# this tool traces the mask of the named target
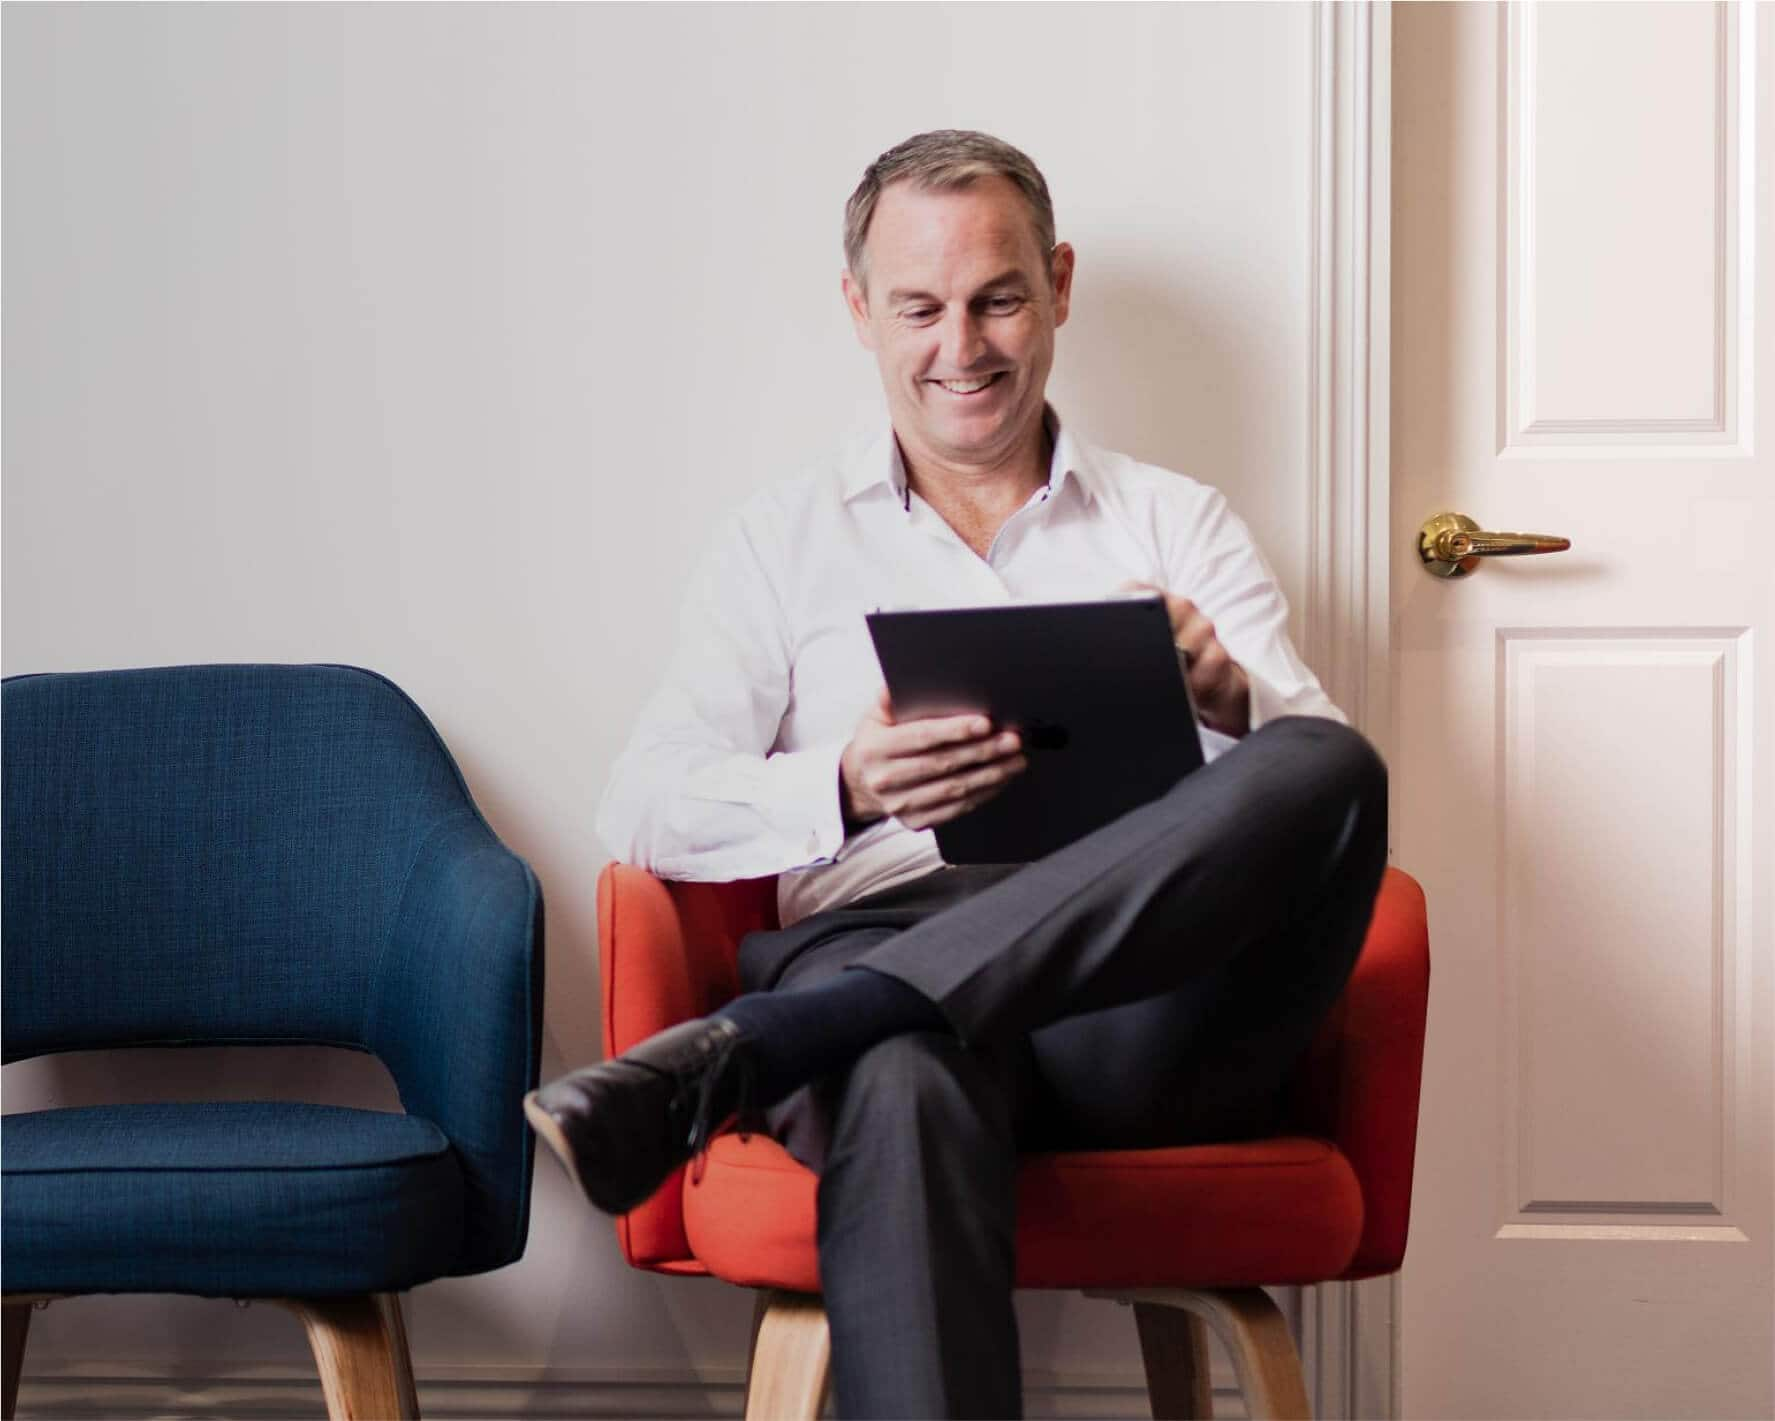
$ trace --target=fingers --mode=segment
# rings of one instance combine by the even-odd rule
[[[1175,642],[1192,661],[1199,659],[1206,647],[1216,642],[1214,625],[1193,602],[1185,598],[1168,598]]]
[[[1027,758],[1020,755],[1002,759],[964,774],[953,775],[914,787],[897,797],[898,813],[917,812],[942,806],[991,790],[995,790],[1026,768]]]
[[[1223,696],[1237,668],[1223,644],[1218,640],[1213,623],[1191,604],[1176,637],[1177,646],[1185,658],[1187,678],[1191,692],[1199,704],[1214,704]]]
[[[1228,693],[1238,668],[1221,643],[1210,634],[1199,642],[1196,652],[1184,651],[1186,659],[1186,677],[1191,694],[1200,710],[1209,711],[1216,709]]]
[[[1146,581],[1134,581],[1122,584],[1121,592],[1140,592],[1158,596],[1164,599],[1175,642],[1192,659],[1198,652],[1203,641],[1212,639],[1214,634],[1213,626],[1189,598],[1172,594],[1163,587]]]
[[[910,720],[902,724],[894,721],[890,701],[885,693],[865,719],[885,726],[885,732],[877,734],[882,754],[892,756],[917,755],[990,736],[992,723],[983,715],[971,714]]]
[[[1007,784],[1027,767],[1027,760],[1022,754],[997,761],[991,765],[967,775],[959,775],[922,786],[905,794],[905,806],[894,815],[904,827],[916,830],[932,827],[959,817],[987,802],[1003,790]]]
[[[839,763],[844,812],[858,825],[899,812],[907,789],[943,780],[974,767],[1001,759],[1021,748],[1015,733],[995,736],[988,718],[975,714],[922,719],[896,725],[891,719],[891,704],[884,689],[843,752]]]
[[[921,814],[899,817],[898,821],[905,827],[915,831],[934,828],[970,812],[992,799],[1004,786],[997,786],[991,790],[963,801],[958,801]]]
[[[916,720],[897,727],[893,737],[890,753],[897,755],[916,755],[936,750],[942,747],[976,741],[991,734],[991,721],[977,714]]]
[[[972,766],[998,760],[1015,753],[1021,748],[1020,738],[1013,732],[969,741],[936,753],[886,758],[866,771],[866,783],[871,791],[882,794],[952,777]]]
[[[1188,686],[1200,712],[1208,719],[1216,719],[1228,725],[1243,725],[1248,712],[1244,707],[1247,688],[1244,673],[1219,640],[1214,623],[1188,598],[1166,595],[1166,601],[1173,628],[1173,639],[1184,659]]]
[[[1198,684],[1205,689],[1218,686],[1232,665],[1231,658],[1219,642],[1211,638],[1204,643],[1199,651],[1190,656],[1188,675],[1193,691]]]

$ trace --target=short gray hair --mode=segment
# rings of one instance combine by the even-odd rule
[[[847,267],[860,285],[866,285],[865,242],[877,202],[883,190],[892,183],[908,181],[925,190],[946,191],[967,188],[982,178],[1003,177],[1016,185],[1029,207],[1038,245],[1051,274],[1051,259],[1056,240],[1052,203],[1044,177],[1029,156],[1000,139],[974,130],[937,130],[913,136],[880,155],[867,169],[845,207],[844,245]]]

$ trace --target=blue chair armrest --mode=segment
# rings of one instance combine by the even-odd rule
[[[463,1170],[465,1209],[463,1246],[449,1273],[476,1273],[501,1266],[522,1256],[527,1230],[533,1152],[520,1101],[539,1076],[543,975],[543,912],[540,885],[528,865],[504,847],[478,816],[471,812],[439,822],[415,855],[376,977],[366,1027],[366,1042],[389,1069],[407,1112],[433,1121],[452,1142]]]

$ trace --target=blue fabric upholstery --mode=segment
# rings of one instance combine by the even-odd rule
[[[536,877],[487,827],[435,730],[399,688],[371,672],[335,666],[199,666],[8,678],[3,687],[3,1032],[5,1060],[88,1047],[216,1042],[317,1042],[373,1051],[390,1070],[406,1110],[447,1139],[457,1180],[452,1227],[442,1228],[434,1167],[426,1166],[424,1276],[484,1271],[519,1257],[527,1230],[531,1153],[519,1102],[538,1076],[543,914]],[[5,1175],[4,1262],[7,1289],[15,1288],[14,1136],[24,1130],[9,1117],[0,1127]],[[320,1295],[356,1290],[316,1257],[297,1292]],[[417,1263],[394,1238],[387,1268],[414,1282]],[[245,1235],[214,1232],[217,1255],[255,1252]],[[86,1278],[80,1288],[134,1289],[123,1263],[111,1283]],[[408,1190],[417,1165],[401,1164],[394,1172]]]
[[[4,1129],[5,1288],[10,1292],[152,1291],[219,1296],[318,1296],[321,1280],[339,1294],[402,1290],[436,1275],[436,1240],[461,1236],[463,1181],[447,1137],[418,1116],[290,1103],[213,1102],[70,1108],[7,1116]]]

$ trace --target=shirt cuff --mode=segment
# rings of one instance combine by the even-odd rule
[[[1250,730],[1255,731],[1265,724],[1287,716],[1317,716],[1348,724],[1347,718],[1341,710],[1329,701],[1316,682],[1309,680],[1292,695],[1285,694],[1274,685],[1246,668],[1249,685],[1249,706]]]
[[[1287,714],[1286,702],[1282,695],[1259,675],[1245,667],[1248,686],[1248,733],[1254,732],[1270,721]]]
[[[764,795],[787,848],[799,857],[796,867],[809,867],[834,861],[845,840],[838,769],[846,745],[842,742],[803,750],[770,754],[764,764]]]
[[[1260,677],[1246,669],[1248,688],[1248,728],[1238,737],[1213,728],[1205,722],[1200,722],[1198,727],[1205,761],[1211,762],[1229,750],[1245,737],[1259,729],[1265,722],[1287,713],[1285,702],[1278,692]]]
[[[1211,727],[1197,709],[1198,727],[1210,759],[1235,743],[1246,734],[1256,730],[1262,722],[1260,715],[1259,686],[1263,684],[1264,693],[1270,698],[1268,704],[1273,707],[1280,704],[1280,697],[1241,663],[1239,668],[1244,671],[1248,682],[1248,724],[1245,730],[1236,735]],[[1187,682],[1190,662],[1180,646],[1177,650],[1180,669]],[[1280,713],[1272,709],[1268,718]]]

